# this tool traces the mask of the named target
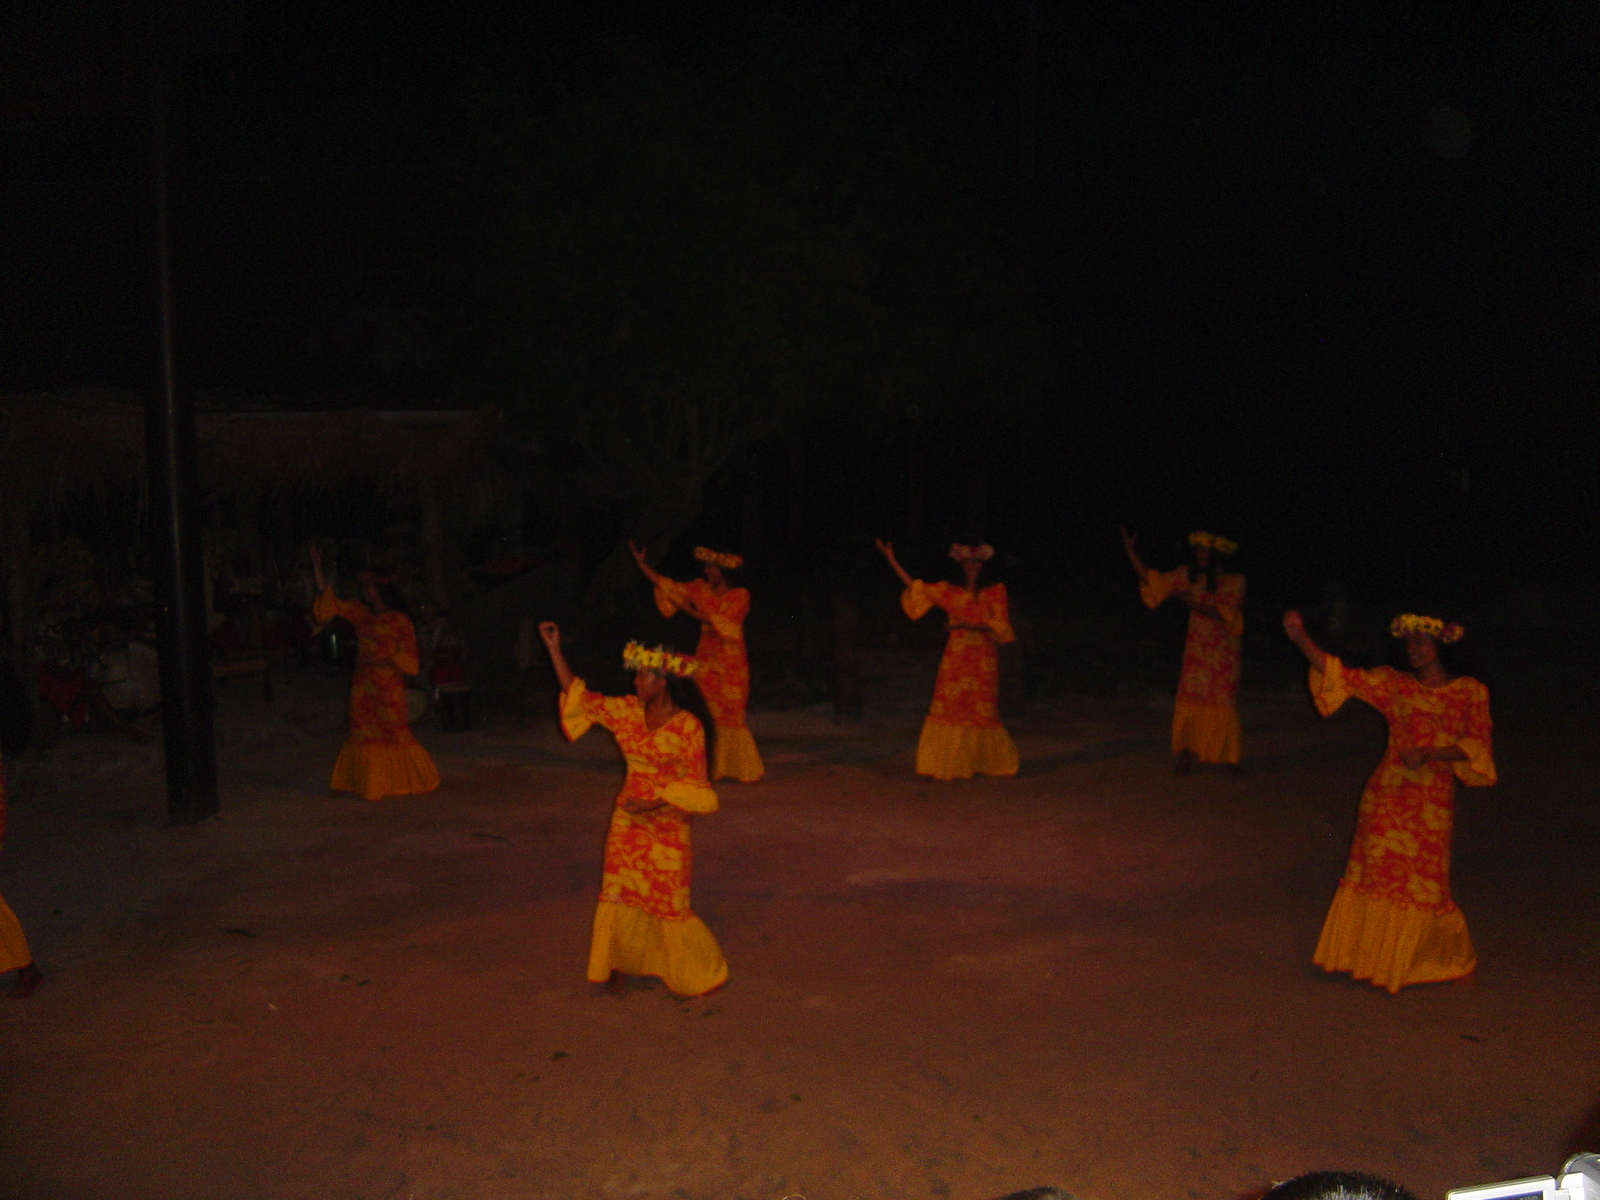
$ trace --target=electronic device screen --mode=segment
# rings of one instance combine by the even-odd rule
[[[1557,1193],[1555,1178],[1547,1176],[1530,1178],[1476,1187],[1453,1189],[1447,1195],[1449,1200],[1546,1200]]]

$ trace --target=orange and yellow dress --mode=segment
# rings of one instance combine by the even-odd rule
[[[917,579],[901,596],[902,609],[914,621],[936,606],[944,610],[951,626],[937,674],[930,708],[922,728],[916,755],[916,772],[942,780],[971,778],[972,774],[1015,775],[1019,766],[1018,750],[998,716],[998,659],[996,646],[1016,640],[1009,619],[1007,594],[1003,584],[993,584],[974,593],[948,582],[925,583]],[[973,629],[954,628],[959,625],[977,626]]]
[[[592,982],[607,982],[612,972],[659,977],[675,994],[700,996],[727,980],[727,965],[712,933],[690,909],[689,892],[692,862],[690,832],[693,814],[716,812],[719,802],[706,777],[705,732],[696,716],[681,709],[655,731],[648,729],[642,702],[635,696],[610,697],[588,691],[581,679],[574,679],[561,699],[561,721],[564,734],[574,741],[596,723],[609,730],[623,753],[627,773],[616,799],[605,846],[602,884],[594,922],[587,977]],[[663,806],[640,813],[629,809],[657,803]]]
[[[32,955],[19,921],[6,903],[4,897],[0,895],[0,974],[26,967],[32,962]],[[6,811],[3,763],[0,763],[0,840],[3,840]]]
[[[331,789],[353,793],[368,801],[388,796],[428,793],[440,786],[436,764],[410,731],[403,677],[421,670],[414,626],[407,615],[393,611],[375,614],[362,602],[340,600],[329,587],[317,597],[312,614],[319,625],[341,616],[354,626],[358,635],[357,665],[352,679],[349,702],[349,733],[332,771]]]
[[[1187,565],[1168,572],[1147,571],[1141,583],[1141,598],[1152,610],[1173,595],[1183,595],[1217,610],[1221,619],[1191,610],[1172,726],[1171,744],[1174,754],[1187,750],[1201,763],[1238,764],[1241,760],[1241,730],[1236,701],[1240,677],[1245,577],[1237,574],[1217,573],[1214,591],[1192,584]]]
[[[675,615],[686,597],[712,619],[702,625],[696,655],[700,665],[695,677],[717,730],[710,778],[714,781],[729,777],[740,782],[756,782],[764,773],[764,766],[745,720],[749,689],[749,668],[742,626],[750,607],[750,593],[743,587],[728,587],[720,596],[704,579],[681,583],[663,578],[655,587],[654,596],[658,609],[666,618]]]
[[[1439,687],[1427,687],[1412,675],[1386,667],[1369,670],[1352,669],[1328,655],[1326,671],[1310,670],[1310,687],[1318,711],[1329,716],[1352,695],[1374,706],[1386,719],[1390,730],[1385,753],[1363,792],[1352,850],[1317,944],[1313,962],[1328,971],[1345,971],[1395,993],[1406,985],[1460,979],[1475,970],[1476,957],[1462,913],[1450,898],[1449,875],[1456,780],[1473,787],[1496,783],[1487,687],[1471,677],[1458,677]],[[1430,761],[1413,770],[1400,762],[1401,751],[1414,747],[1458,747],[1467,757],[1459,761]]]

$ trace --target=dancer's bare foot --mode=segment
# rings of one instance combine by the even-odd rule
[[[1178,776],[1189,776],[1192,770],[1193,756],[1189,750],[1184,750],[1178,754],[1174,773]]]
[[[36,964],[30,963],[18,970],[17,979],[7,994],[7,998],[15,1000],[25,1000],[35,992],[43,977]]]
[[[628,994],[629,988],[627,978],[621,972],[613,970],[604,985],[605,991],[609,994],[623,999]]]

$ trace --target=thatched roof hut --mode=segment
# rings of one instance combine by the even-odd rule
[[[419,504],[426,583],[440,601],[447,602],[439,498],[442,488],[499,472],[504,445],[495,411],[304,411],[255,403],[223,409],[207,407],[196,415],[201,488],[210,497],[250,497],[283,490],[314,498],[358,487]],[[143,492],[145,439],[142,404],[132,392],[98,390],[0,396],[0,541],[8,564],[10,612],[14,638],[21,639],[31,602],[29,531],[34,515],[77,494]]]

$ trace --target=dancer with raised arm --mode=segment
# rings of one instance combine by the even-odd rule
[[[1404,613],[1391,623],[1391,635],[1402,640],[1410,670],[1350,668],[1314,643],[1299,612],[1290,611],[1283,618],[1284,631],[1309,660],[1311,693],[1318,711],[1328,716],[1352,696],[1373,706],[1385,717],[1390,731],[1384,755],[1362,794],[1355,835],[1346,867],[1321,932],[1312,961],[1325,970],[1349,973],[1394,993],[1411,984],[1463,979],[1472,976],[1477,960],[1464,918],[1450,895],[1449,874],[1456,783],[1483,787],[1496,782],[1487,687],[1475,679],[1448,671],[1440,649],[1461,639],[1463,628],[1435,617]]]
[[[693,555],[702,565],[703,579],[682,583],[666,578],[647,564],[644,549],[630,541],[628,546],[640,570],[654,586],[654,599],[661,614],[669,618],[680,610],[700,623],[701,633],[695,656],[700,664],[695,680],[716,726],[715,748],[710,770],[711,781],[729,778],[746,783],[760,780],[765,768],[745,720],[749,689],[749,669],[743,627],[751,603],[748,589],[730,585],[725,574],[744,565],[739,555],[697,546]]]
[[[1188,536],[1193,562],[1162,573],[1147,568],[1136,551],[1137,535],[1119,525],[1119,530],[1128,559],[1139,577],[1141,599],[1152,610],[1174,595],[1190,609],[1185,647],[1172,724],[1171,745],[1177,760],[1174,773],[1188,776],[1194,762],[1228,765],[1235,774],[1242,774],[1242,738],[1236,702],[1240,676],[1245,578],[1240,574],[1224,571],[1218,558],[1235,554],[1237,547],[1233,541],[1201,530]]]
[[[562,690],[560,716],[564,734],[573,741],[597,723],[612,733],[625,759],[626,775],[614,807],[605,846],[601,892],[595,913],[587,978],[623,991],[622,976],[658,976],[673,993],[700,996],[724,984],[729,972],[715,937],[690,908],[691,851],[690,828],[694,815],[717,811],[718,799],[706,776],[706,743],[716,736],[693,680],[697,663],[693,658],[629,642],[623,661],[634,674],[634,696],[612,697],[589,691],[568,665],[561,650],[559,629],[553,621],[538,627]]]
[[[1018,750],[998,716],[998,645],[1015,641],[1004,583],[978,587],[984,564],[994,555],[991,545],[952,545],[949,552],[961,572],[962,584],[916,581],[898,564],[892,544],[878,538],[875,544],[904,586],[900,605],[910,619],[917,620],[935,606],[945,610],[949,634],[936,679],[930,707],[919,738],[915,771],[940,780],[966,779],[977,773],[1000,776],[1015,775],[1019,766]]]
[[[352,679],[349,702],[349,733],[334,766],[330,785],[334,791],[352,792],[366,800],[435,791],[439,785],[437,766],[409,729],[404,678],[421,670],[417,642],[404,595],[395,579],[365,571],[360,578],[362,601],[340,600],[324,576],[322,551],[314,542],[309,549],[318,592],[312,612],[319,626],[340,616],[351,623],[357,632],[357,663]]]

